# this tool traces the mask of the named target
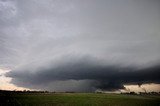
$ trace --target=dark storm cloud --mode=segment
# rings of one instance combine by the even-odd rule
[[[14,84],[18,86],[26,87],[36,89],[57,90],[66,91],[64,90],[87,91],[91,91],[96,89],[109,90],[124,88],[123,84],[132,84],[152,83],[159,83],[159,73],[158,71],[159,67],[155,64],[159,64],[160,56],[160,20],[160,0],[121,0],[117,1],[111,0],[38,0],[0,0],[0,68],[6,68],[12,70],[6,75],[11,77]]]
[[[151,67],[139,69],[137,69],[133,67],[124,67],[117,65],[109,65],[109,66],[98,63],[92,59],[92,61],[85,59],[81,59],[79,60],[70,62],[69,60],[65,63],[60,64],[54,67],[50,66],[43,67],[37,72],[35,71],[37,70],[32,70],[37,73],[34,73],[30,72],[30,70],[24,70],[20,72],[13,71],[8,73],[7,76],[12,77],[13,79],[13,83],[15,84],[20,86],[25,85],[25,87],[32,85],[33,86],[41,85],[56,81],[76,80],[88,80],[92,81],[92,84],[90,84],[90,87],[93,87],[97,89],[106,90],[113,90],[124,89],[124,84],[136,84],[140,85],[146,83],[160,83],[160,67],[159,65]],[[17,83],[21,81],[20,85]]]

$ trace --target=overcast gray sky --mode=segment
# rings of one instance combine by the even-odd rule
[[[160,83],[159,69],[160,61],[160,0],[0,0],[0,67],[12,69],[6,76],[13,78],[11,83],[23,87],[39,89],[55,90],[66,91],[64,90],[83,91],[91,91],[97,89],[117,89],[124,88],[122,84]],[[152,73],[155,77],[151,77]]]

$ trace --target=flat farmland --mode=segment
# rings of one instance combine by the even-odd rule
[[[1,93],[0,96],[0,106],[160,106],[160,96],[148,95],[134,95],[116,94],[107,94],[89,93]]]

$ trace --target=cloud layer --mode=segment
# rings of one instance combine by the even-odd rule
[[[160,2],[157,0],[150,1],[148,0],[142,1],[130,0],[113,1],[111,0],[90,0],[86,1],[80,0],[49,0],[45,1],[41,0],[20,0],[22,1],[14,0],[0,0],[0,67],[8,68],[12,70],[6,76],[13,78],[11,82],[18,86],[32,88],[51,90],[58,90],[63,91],[67,90],[80,91],[92,91],[96,89],[104,89],[111,90],[123,88],[123,84],[130,84],[134,83],[138,84],[147,83],[159,83],[159,66],[160,54],[159,56],[160,48],[160,17],[159,8]]]
[[[8,76],[13,78],[12,84],[13,83],[20,86],[22,85],[26,87],[34,86],[35,87],[39,87],[37,86],[42,85],[44,86],[50,84],[50,83],[60,81],[65,82],[70,80],[71,81],[79,82],[83,81],[83,82],[82,86],[86,84],[86,82],[89,86],[82,90],[84,90],[88,91],[88,89],[91,90],[101,89],[102,90],[113,90],[124,89],[124,84],[136,84],[140,85],[146,83],[160,83],[160,67],[158,66],[149,67],[149,68],[138,69],[131,67],[124,67],[116,65],[109,65],[109,66],[98,63],[97,62],[90,59],[86,59],[86,56],[85,59],[83,58],[75,61],[74,59],[70,59],[67,61],[55,66],[50,65],[50,66],[41,67],[41,69],[35,70],[31,70],[34,72],[30,72],[30,70],[24,70],[20,72],[18,71],[13,71],[9,73],[8,72]],[[72,88],[73,84],[69,90],[71,91],[75,89],[72,89]],[[59,89],[54,89],[56,90],[58,90]],[[62,88],[65,89],[65,88],[66,87]],[[58,85],[61,86],[63,85]],[[54,84],[53,87],[54,88]]]

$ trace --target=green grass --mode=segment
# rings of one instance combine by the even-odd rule
[[[0,95],[0,106],[4,106],[8,105],[13,106],[160,106],[160,96],[148,96],[142,95],[144,96],[136,95],[131,95],[113,94],[105,94],[87,93],[64,93],[46,94],[34,93],[31,93],[27,94],[18,94]]]

